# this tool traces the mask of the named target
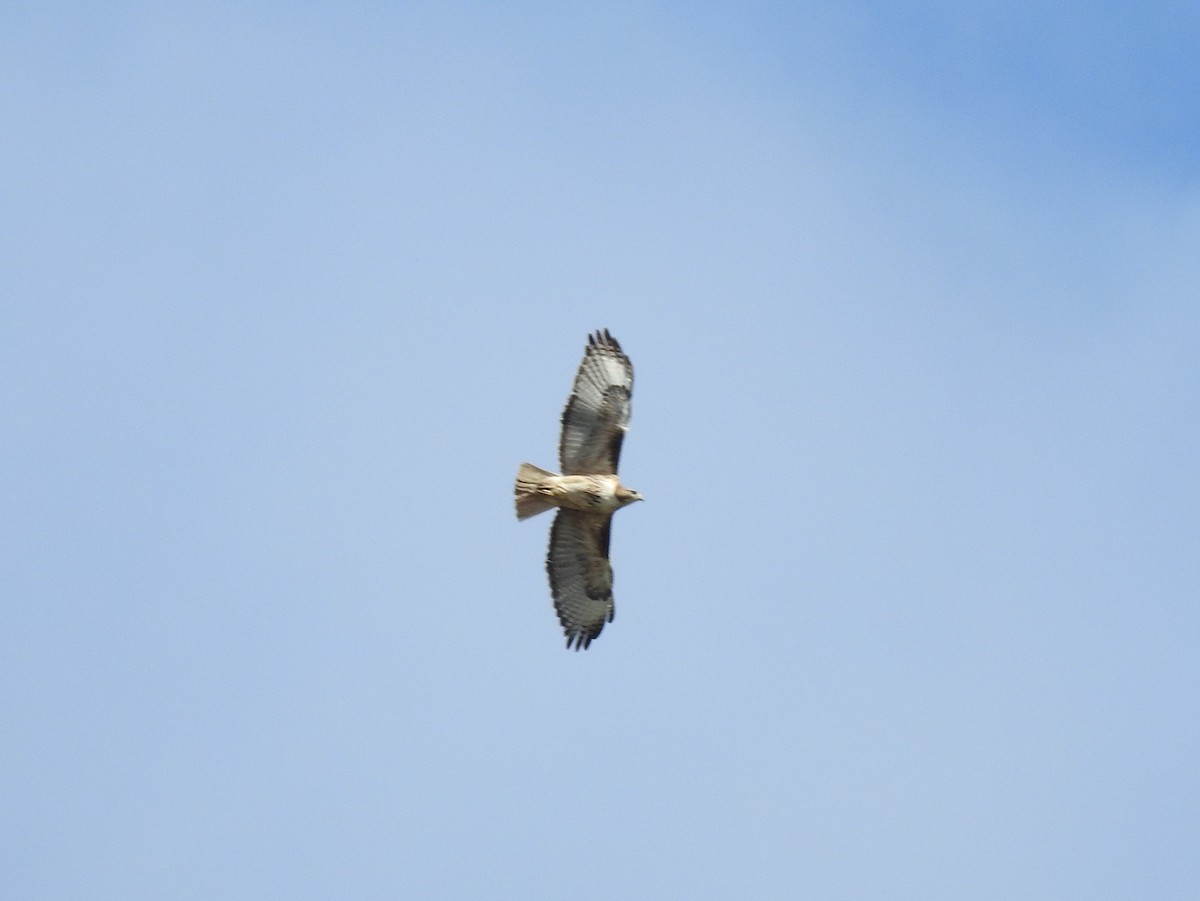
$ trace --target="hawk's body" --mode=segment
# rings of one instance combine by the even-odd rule
[[[517,516],[522,520],[554,507],[559,507],[552,529],[547,565],[556,611],[566,634],[568,647],[586,648],[613,617],[612,572],[608,557],[612,513],[642,497],[621,484],[616,474],[620,450],[629,421],[633,376],[632,364],[607,330],[592,334],[562,418],[560,461],[564,475],[556,475],[524,462],[519,469],[515,488]]]
[[[555,506],[593,513],[611,513],[628,502],[630,491],[620,484],[616,475],[556,475],[526,463],[518,470],[517,515],[522,520]]]

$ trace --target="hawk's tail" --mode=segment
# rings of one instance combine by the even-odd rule
[[[556,505],[544,495],[541,490],[547,479],[555,474],[523,462],[519,467],[515,487],[515,497],[516,513],[519,520],[523,520],[552,508]]]

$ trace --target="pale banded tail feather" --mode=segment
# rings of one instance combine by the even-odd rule
[[[519,468],[515,485],[515,498],[516,514],[519,520],[524,520],[553,508],[557,505],[543,493],[542,488],[548,479],[555,474],[528,463],[522,463]]]

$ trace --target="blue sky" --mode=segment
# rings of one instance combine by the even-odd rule
[[[0,29],[0,371],[4,627],[0,632],[0,896],[18,898],[1190,898],[1200,877],[1200,654],[1200,430],[1198,15],[1187,3],[1127,4],[531,4],[136,4],[6,9]],[[515,522],[510,487],[519,461],[553,465],[558,418],[588,331],[608,326],[633,357],[638,377],[621,475],[649,500],[620,514],[612,535],[618,617],[587,653],[565,652],[542,569],[549,519]]]

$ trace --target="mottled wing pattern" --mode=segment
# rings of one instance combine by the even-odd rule
[[[577,373],[572,394],[563,412],[560,445],[560,460],[563,474],[616,474],[621,446],[630,416],[630,402],[633,384],[633,369],[630,361],[607,329],[590,335],[584,358]]]
[[[608,560],[611,516],[564,509],[557,513],[551,530],[550,545],[546,565],[557,615],[566,635],[568,648],[585,649],[601,632],[605,624],[613,620],[612,571]]]

